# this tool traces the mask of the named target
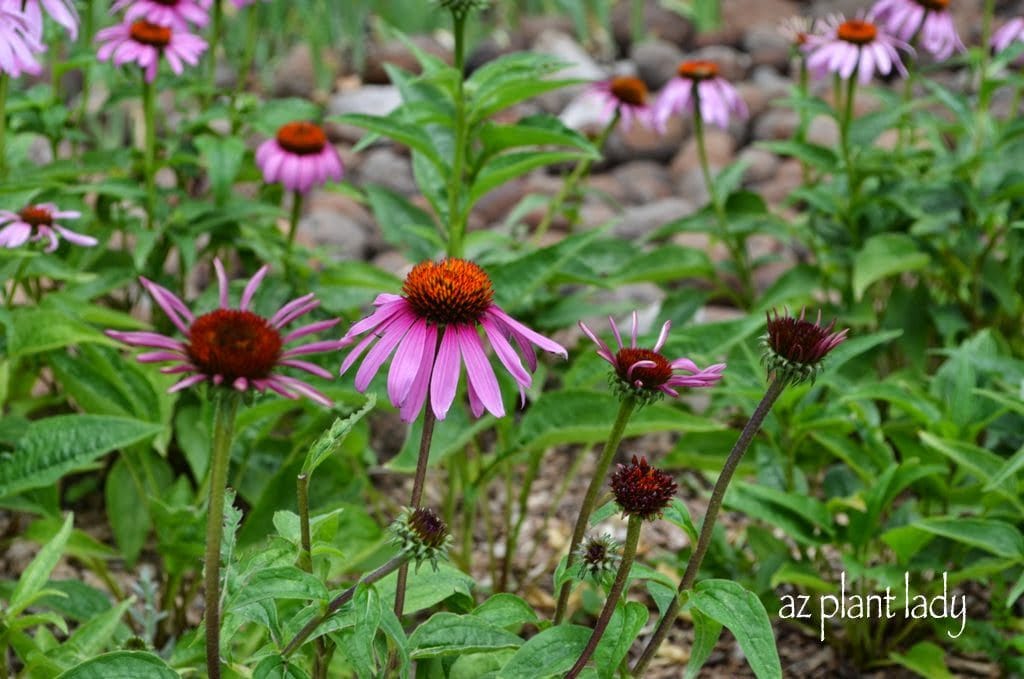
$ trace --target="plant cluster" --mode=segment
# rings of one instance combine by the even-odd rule
[[[324,116],[318,104],[293,98],[258,102],[245,86],[260,63],[257,27],[281,12],[276,0],[116,0],[0,0],[0,264],[5,276],[0,323],[0,498],[14,538],[42,545],[32,560],[0,582],[0,675],[23,677],[498,677],[504,679],[639,676],[664,663],[663,643],[679,625],[694,628],[684,676],[696,676],[728,627],[758,677],[782,677],[775,631],[788,624],[833,646],[838,663],[866,670],[900,666],[925,677],[944,676],[960,656],[982,656],[1008,674],[1024,672],[1024,477],[1024,125],[1016,118],[1024,85],[1024,17],[996,24],[993,0],[985,3],[981,44],[967,46],[957,33],[946,0],[880,0],[854,18],[797,19],[783,25],[798,76],[786,101],[801,121],[793,137],[762,147],[800,162],[804,181],[779,209],[743,186],[743,163],[713,172],[705,144],[705,125],[724,127],[749,115],[743,97],[712,60],[684,61],[656,96],[639,77],[619,75],[586,86],[601,105],[603,128],[590,138],[550,115],[516,116],[518,104],[580,82],[558,76],[565,64],[535,53],[508,53],[467,72],[467,30],[499,10],[480,0],[435,0],[430,7],[452,30],[453,64],[409,45],[420,71],[387,66],[403,104],[386,115]],[[642,125],[659,134],[680,115],[690,119],[709,201],[701,210],[632,241],[578,226],[587,179],[613,133]],[[409,258],[404,278],[299,240],[303,208],[317,191],[336,192],[370,210],[384,238]],[[338,123],[367,130],[355,153],[383,140],[408,148],[421,204],[378,186],[350,186],[331,128]],[[877,591],[946,598],[949,588],[971,594],[971,617],[952,635],[944,615],[838,616],[822,604],[846,596],[848,580],[860,598]],[[545,203],[528,196],[503,225],[470,230],[473,208],[490,192],[532,172],[565,168],[561,190]],[[571,492],[571,537],[547,556],[521,533],[541,485],[548,527]],[[660,284],[668,293],[651,328],[631,305],[597,304],[593,293],[637,282]],[[752,237],[770,236],[803,257],[768,286],[758,284],[770,259],[753,256]],[[686,540],[679,551],[651,550],[642,529],[665,521]],[[729,254],[721,261],[670,240],[696,231]],[[809,126],[820,115],[837,124],[835,148],[810,142]],[[399,425],[406,437],[396,456],[380,460],[380,429]],[[951,65],[972,76],[965,92],[948,89],[936,76]],[[732,321],[697,322],[707,304],[731,306]],[[671,433],[671,451],[645,450],[643,434]],[[82,89],[73,97],[59,76],[79,70]],[[855,103],[868,92],[884,106],[860,115]],[[218,63],[237,69],[235,88],[218,80]],[[643,2],[634,2],[634,35],[643,37]],[[607,313],[614,345],[591,320]],[[741,516],[741,530],[724,531],[719,518]],[[995,100],[1009,95],[1011,115],[996,115]],[[779,602],[810,601],[806,617]],[[82,577],[57,578],[62,561]],[[246,15],[245,41],[230,38]],[[29,160],[42,142],[50,158]]]

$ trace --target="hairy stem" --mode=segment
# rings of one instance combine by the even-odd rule
[[[611,463],[624,435],[625,429],[636,406],[636,400],[632,397],[626,397],[621,402],[617,416],[599,458],[593,475],[583,500],[574,528],[569,548],[566,567],[567,570],[574,565],[576,558],[576,550],[583,541],[590,517],[593,512],[600,491],[604,486]],[[560,624],[565,616],[568,599],[571,591],[572,580],[564,582],[560,590],[553,623]]]
[[[580,657],[566,676],[566,679],[575,679],[584,668],[587,662],[594,652],[613,614],[619,599],[625,587],[634,559],[641,531],[643,520],[640,516],[630,515],[628,524],[626,540],[623,550],[622,559],[610,592],[589,640]]]
[[[776,377],[771,383],[733,447],[713,489],[696,547],[691,555],[677,591],[681,593],[690,589],[695,580],[702,562],[710,545],[714,527],[727,488],[742,458],[771,408],[787,384],[787,380]],[[674,624],[681,606],[679,595],[672,602],[661,620],[633,670],[633,676],[641,677],[661,644]]]
[[[220,659],[220,551],[223,529],[224,498],[226,487],[234,425],[240,402],[240,395],[233,390],[219,389],[216,394],[211,453],[210,480],[204,568],[204,586],[207,666],[210,679],[217,679],[221,676]]]

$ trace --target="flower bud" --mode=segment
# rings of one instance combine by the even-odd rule
[[[588,537],[580,544],[576,551],[576,560],[578,561],[580,577],[591,577],[596,581],[600,582],[607,576],[613,575],[617,569],[621,560],[620,546],[609,533],[596,537]]]
[[[617,503],[625,515],[633,515],[649,521],[660,517],[676,493],[677,486],[671,476],[649,465],[645,457],[633,456],[631,464],[625,465],[619,464],[611,479],[611,487]]]
[[[447,559],[447,550],[452,540],[445,523],[432,509],[426,508],[411,509],[407,507],[391,527],[394,537],[393,542],[415,562],[417,570],[424,560],[429,560],[436,571],[438,559]]]
[[[798,384],[809,379],[813,382],[822,367],[823,360],[831,351],[845,340],[849,329],[834,333],[835,320],[825,327],[821,323],[820,309],[815,322],[805,321],[806,309],[802,309],[799,317],[780,316],[777,311],[767,313],[767,333],[760,339],[765,350],[761,360],[770,374],[774,374],[776,379],[786,380],[790,384]]]

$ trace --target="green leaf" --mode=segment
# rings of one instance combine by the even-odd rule
[[[74,515],[69,512],[60,530],[38,553],[26,568],[19,578],[11,597],[5,615],[9,619],[16,617],[21,611],[30,606],[42,591],[63,553],[72,531]]]
[[[487,193],[511,180],[538,168],[570,161],[586,159],[588,155],[577,151],[525,151],[505,154],[490,160],[480,172],[470,187],[467,208],[471,207]]]
[[[765,608],[756,595],[734,582],[720,579],[709,579],[697,584],[690,599],[692,606],[719,623],[730,629],[743,651],[752,670],[761,679],[783,677],[772,626]]]
[[[351,113],[338,116],[330,117],[328,120],[342,124],[354,125],[403,144],[423,154],[436,168],[441,169],[446,166],[441,157],[427,133],[420,126],[412,125],[396,116],[376,116],[364,114]]]
[[[328,593],[323,583],[317,577],[294,566],[284,566],[257,571],[240,584],[240,588],[229,600],[229,607],[240,608],[261,601],[272,599],[294,599],[320,601],[327,601]]]
[[[502,649],[502,650],[469,654],[464,655],[455,660],[452,664],[448,674],[448,679],[493,679],[501,668],[505,666],[515,653],[513,649]]]
[[[433,258],[444,246],[433,217],[425,211],[409,202],[406,198],[392,191],[378,186],[371,185],[364,188],[372,212],[385,240],[406,252],[414,262]]]
[[[524,642],[519,636],[490,623],[483,618],[472,615],[457,615],[452,613],[442,612],[434,615],[415,630],[409,638],[411,657],[417,659],[457,655],[509,648],[517,648]]]
[[[864,293],[871,284],[889,276],[917,270],[926,267],[930,261],[929,255],[920,249],[914,239],[905,234],[895,233],[886,233],[871,237],[854,257],[852,286],[857,300],[861,299]]]
[[[90,415],[58,415],[49,418],[33,421],[16,447],[14,454],[0,458],[0,497],[54,484],[65,474],[85,468],[101,456],[111,451],[132,445],[159,433],[163,428],[159,425],[128,418]]]
[[[665,244],[631,259],[606,282],[610,285],[620,285],[644,281],[657,283],[675,281],[684,278],[702,277],[710,273],[713,268],[708,255],[701,250],[670,244]]]
[[[925,531],[974,547],[987,551],[996,555],[1024,560],[1024,537],[1016,526],[999,520],[958,517],[930,518],[915,522],[912,525]]]
[[[73,649],[79,658],[87,659],[98,654],[100,650],[110,645],[115,637],[115,633],[121,625],[121,619],[135,602],[135,598],[131,597],[80,625],[65,643],[65,647]]]
[[[303,474],[310,475],[339,448],[353,427],[376,406],[376,395],[371,393],[366,396],[366,401],[361,407],[344,418],[336,418],[330,429],[323,434],[311,447],[305,458],[302,469]]]
[[[253,671],[252,679],[309,679],[309,675],[299,666],[288,661],[289,660],[278,654],[265,657]]]
[[[944,661],[946,653],[941,647],[931,642],[924,641],[916,644],[905,654],[901,654],[894,652],[890,653],[890,659],[906,668],[927,679],[952,679],[953,675],[949,671]]]
[[[40,353],[74,344],[90,342],[118,346],[115,342],[98,331],[70,315],[54,310],[34,308],[21,308],[11,312],[8,325],[7,354],[12,358]]]
[[[145,491],[133,477],[127,460],[123,456],[116,461],[108,475],[105,486],[106,512],[116,542],[128,564],[133,564],[143,548],[151,526],[151,521]]]
[[[142,677],[149,679],[180,679],[180,675],[174,671],[159,657],[151,653],[139,651],[116,651],[92,658],[61,674],[57,679],[138,679]]]
[[[433,606],[453,596],[471,598],[471,592],[475,582],[472,577],[446,563],[439,563],[437,571],[433,570],[428,563],[417,569],[413,567],[409,569],[404,612],[410,614]],[[377,584],[381,599],[385,606],[392,607],[394,602],[397,573],[392,573]]]
[[[554,676],[560,676],[572,667],[583,651],[591,635],[591,629],[577,625],[563,624],[543,631],[528,640],[499,672],[498,679],[543,679]]]
[[[351,630],[351,644],[346,644],[345,649],[346,655],[354,664],[360,677],[374,675],[374,640],[381,622],[382,612],[382,603],[375,587],[359,584],[351,605],[356,622]]]
[[[1013,479],[1007,478],[998,484],[994,483],[996,476],[1004,466],[1003,458],[990,451],[973,444],[939,437],[929,432],[921,431],[918,436],[925,445],[947,457],[966,470],[980,481],[986,483],[986,490],[991,487],[991,492],[998,495],[1024,513],[1024,504],[1016,490]]]
[[[618,407],[617,400],[608,392],[566,390],[543,395],[534,406],[527,411],[519,428],[518,447],[534,450],[565,443],[591,444],[603,441],[607,437],[610,425],[614,421]],[[723,429],[722,425],[705,418],[692,415],[666,404],[655,404],[639,410],[632,416],[626,430],[627,437],[662,431],[708,432]]]
[[[623,605],[620,601],[609,622],[608,626],[597,647],[590,663],[597,668],[598,674],[602,679],[610,679],[614,676],[637,636],[649,618],[649,611],[646,605],[636,602],[627,602]]]
[[[525,601],[516,595],[508,593],[499,593],[492,596],[473,610],[472,614],[494,626],[502,628],[513,628],[517,630],[524,624],[537,622],[538,618],[533,608]]]
[[[831,171],[836,168],[838,161],[836,154],[831,148],[808,142],[802,142],[794,139],[790,140],[766,141],[758,142],[757,146],[782,156],[789,156],[797,159],[815,168],[826,171]]]
[[[686,665],[684,679],[695,679],[701,668],[710,656],[721,635],[722,625],[715,620],[702,613],[698,608],[691,611],[694,628],[694,638],[690,657]]]
[[[497,264],[492,264],[485,267],[491,279],[497,298],[497,302],[507,311],[514,313],[516,309],[526,307],[534,293],[560,273],[563,267],[575,257],[582,250],[597,239],[601,230],[592,231],[567,237],[557,244],[527,253],[515,259]]]
[[[241,167],[247,148],[244,141],[235,136],[217,137],[210,135],[201,135],[195,139],[195,144],[198,149],[206,167],[210,184],[217,202],[222,203],[226,201],[230,195],[233,185]]]
[[[994,475],[986,486],[984,490],[989,492],[1001,486],[1018,473],[1022,469],[1024,469],[1024,446],[1021,446]]]
[[[556,117],[546,114],[525,117],[511,125],[501,125],[488,121],[483,127],[479,136],[485,147],[480,158],[487,158],[511,148],[519,147],[548,145],[573,147],[587,154],[592,159],[599,159],[601,155],[585,136],[566,126]]]

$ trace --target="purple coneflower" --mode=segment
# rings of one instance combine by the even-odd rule
[[[719,67],[715,62],[704,60],[691,60],[678,65],[677,77],[671,79],[661,93],[655,106],[655,119],[659,127],[663,127],[670,116],[681,111],[692,111],[695,98],[699,103],[699,113],[703,121],[712,123],[723,129],[728,127],[730,115],[734,115],[742,119],[747,117],[748,109],[735,87],[719,75]]]
[[[333,377],[329,371],[296,357],[340,349],[343,345],[340,340],[318,341],[283,350],[285,344],[335,326],[340,320],[334,319],[311,323],[282,336],[282,328],[320,305],[311,293],[289,302],[268,319],[247,309],[269,266],[264,266],[246,283],[238,309],[228,308],[228,280],[221,262],[215,258],[214,263],[219,286],[219,309],[196,317],[179,298],[167,289],[142,277],[141,283],[186,339],[179,340],[152,332],[107,330],[108,335],[129,345],[157,349],[137,356],[140,362],[171,362],[175,364],[161,369],[166,374],[189,374],[167,391],[174,392],[203,382],[232,388],[241,392],[250,390],[263,391],[269,389],[287,398],[294,399],[303,396],[328,407],[332,404],[329,398],[303,381],[277,372],[282,367],[295,368],[326,379]]]
[[[949,0],[879,0],[872,8],[872,15],[895,36],[907,43],[911,42],[915,36],[920,35],[920,45],[937,59],[942,60],[949,58],[955,51],[964,51],[965,47],[959,37],[951,14],[948,10]]]
[[[111,12],[117,12],[127,8],[124,17],[126,21],[144,20],[153,24],[169,27],[181,30],[188,30],[190,24],[200,27],[206,26],[209,21],[208,9],[210,5],[209,0],[118,0],[111,6]]]
[[[25,16],[32,33],[41,40],[43,36],[43,21],[42,10],[44,9],[51,18],[68,32],[72,40],[77,39],[79,20],[79,16],[72,0],[25,0],[24,7]]]
[[[314,187],[322,185],[329,179],[341,181],[344,170],[338,151],[329,143],[323,128],[311,122],[297,121],[285,124],[278,131],[275,137],[262,143],[257,150],[255,158],[267,183],[280,182],[286,189],[304,194]]]
[[[997,52],[1001,52],[1005,50],[1015,41],[1024,41],[1024,17],[1015,17],[995,31],[991,38],[990,45]]]
[[[152,82],[156,77],[161,57],[165,58],[175,74],[180,75],[184,69],[184,63],[194,66],[208,46],[205,40],[184,30],[158,25],[145,20],[138,20],[109,27],[98,32],[96,38],[101,44],[97,53],[98,59],[102,61],[110,60],[117,66],[133,61],[145,70],[146,82]]]
[[[579,327],[599,347],[597,354],[612,365],[616,376],[622,386],[638,397],[656,391],[674,397],[679,397],[678,387],[709,387],[721,380],[726,364],[716,364],[702,370],[690,359],[683,357],[670,361],[659,352],[666,340],[671,326],[670,320],[664,323],[653,349],[637,347],[638,333],[638,315],[633,311],[630,347],[624,346],[620,333],[613,319],[608,319],[618,347],[615,352],[588,327],[580,321]]]
[[[810,379],[812,382],[821,369],[824,358],[845,340],[849,330],[834,332],[836,320],[825,326],[821,322],[823,314],[819,311],[815,322],[807,321],[805,307],[796,319],[788,314],[781,316],[777,312],[767,314],[766,334],[762,338],[762,344],[765,350],[762,360],[769,372],[775,375],[775,379],[794,384]]]
[[[630,76],[617,76],[610,79],[593,84],[593,90],[599,94],[603,102],[602,114],[606,123],[611,120],[617,110],[620,117],[622,128],[627,131],[631,128],[634,121],[638,121],[648,128],[656,128],[652,107],[648,104],[648,91],[644,82],[638,78]]]
[[[840,16],[826,18],[823,24],[823,33],[808,35],[808,68],[819,77],[828,73],[838,73],[842,79],[848,79],[857,73],[860,84],[868,84],[876,71],[882,75],[889,74],[894,67],[901,75],[908,75],[897,50],[914,51],[907,43],[883,31],[870,18],[845,20]]]
[[[0,210],[0,247],[16,248],[29,241],[38,241],[46,238],[49,242],[45,252],[52,252],[57,249],[60,237],[81,246],[95,246],[98,242],[95,238],[78,233],[56,223],[56,219],[75,219],[81,216],[79,211],[61,211],[52,203],[28,205],[17,213],[5,210]]]
[[[24,73],[35,75],[41,72],[41,67],[34,55],[45,50],[40,38],[36,36],[26,14],[21,11],[20,0],[0,0],[0,73],[19,78]]]
[[[469,401],[473,415],[479,417],[485,409],[497,417],[505,414],[497,379],[485,353],[485,346],[478,330],[482,327],[500,362],[519,385],[522,401],[532,379],[509,340],[514,340],[531,371],[536,369],[537,359],[532,345],[566,357],[567,353],[562,346],[519,323],[494,303],[490,279],[481,267],[466,260],[451,258],[439,262],[427,261],[417,264],[408,275],[403,286],[404,295],[380,294],[375,301],[376,311],[353,325],[342,340],[350,344],[358,334],[369,333],[346,357],[340,371],[345,373],[376,340],[356,374],[355,387],[363,392],[387,358],[395,351],[387,381],[388,396],[406,422],[414,421],[430,393],[431,410],[438,419],[444,419],[455,397],[461,366],[466,365]]]

